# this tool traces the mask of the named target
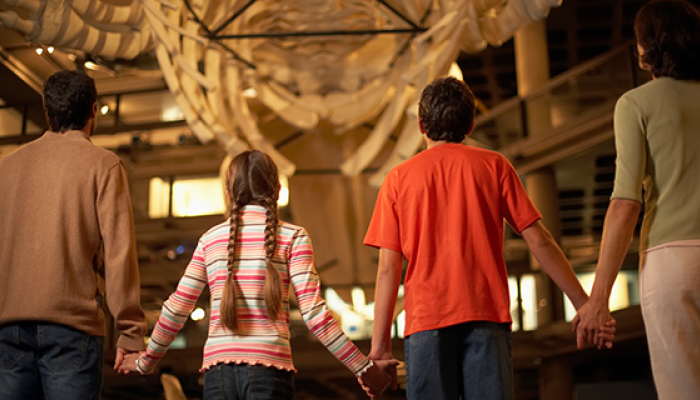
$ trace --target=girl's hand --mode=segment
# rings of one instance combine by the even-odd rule
[[[393,360],[380,360],[374,361],[374,365],[358,378],[358,380],[362,387],[368,395],[372,399],[376,396],[380,395],[383,391],[391,385],[393,380],[392,376],[396,376],[396,367],[400,361],[392,359]]]
[[[131,373],[139,373],[138,369],[136,368],[136,364],[138,359],[140,355],[145,352],[141,352],[139,353],[134,353],[125,355],[122,363],[119,369],[119,373],[127,375]]]

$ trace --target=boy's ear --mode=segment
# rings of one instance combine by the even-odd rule
[[[465,136],[468,136],[473,132],[475,124],[475,121],[473,120],[470,128],[466,134]]]

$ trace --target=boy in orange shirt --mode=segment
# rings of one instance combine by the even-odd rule
[[[408,262],[405,278],[405,349],[409,400],[428,399],[506,399],[513,399],[511,321],[506,265],[503,256],[504,219],[522,236],[542,267],[571,300],[577,310],[589,299],[561,250],[540,220],[541,215],[529,199],[515,170],[508,160],[496,152],[460,144],[474,127],[474,96],[465,82],[449,77],[437,79],[423,90],[419,107],[420,126],[428,148],[390,171],[382,185],[364,244],[380,248],[375,303],[374,332],[370,360],[392,359],[390,334],[396,297],[401,278],[403,256]],[[612,340],[613,328],[606,330],[606,340]]]

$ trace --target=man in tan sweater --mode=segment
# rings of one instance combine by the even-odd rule
[[[145,317],[139,304],[140,292],[132,211],[125,168],[116,155],[91,143],[89,139],[96,126],[96,92],[94,81],[83,71],[60,71],[49,77],[44,86],[44,105],[50,129],[41,137],[0,160],[0,399],[41,399],[43,391],[53,399],[99,399],[102,384],[103,344],[105,332],[105,310],[113,316],[118,335],[115,368],[120,366],[124,355],[144,349]]]

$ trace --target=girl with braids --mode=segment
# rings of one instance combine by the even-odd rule
[[[205,345],[202,369],[205,375],[204,399],[293,399],[293,366],[289,341],[289,290],[291,285],[297,297],[300,311],[309,329],[340,361],[356,375],[369,393],[380,393],[389,383],[389,376],[384,370],[395,367],[396,361],[377,361],[375,365],[364,356],[342,331],[330,314],[320,294],[319,278],[313,266],[313,252],[310,240],[304,228],[278,220],[277,200],[280,188],[277,167],[269,156],[256,150],[241,153],[232,160],[228,171],[226,192],[230,202],[230,220],[213,227],[202,236],[184,275],[175,291],[163,305],[162,313],[154,329],[146,351],[140,355],[133,355],[126,360],[120,372],[136,371],[143,374],[152,372],[193,309],[205,285],[209,285],[212,302],[208,339]]]

